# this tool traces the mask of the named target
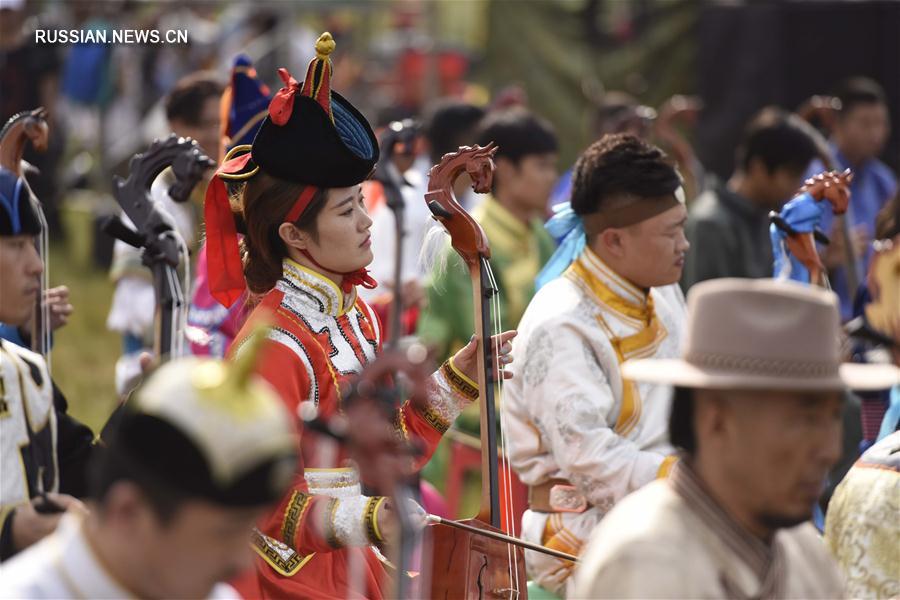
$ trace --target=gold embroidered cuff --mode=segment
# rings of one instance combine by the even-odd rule
[[[451,424],[436,410],[431,406],[415,406],[416,410],[431,427],[443,435],[449,428]]]
[[[377,515],[379,510],[386,501],[386,497],[372,497],[367,502],[364,515],[364,521],[367,534],[369,540],[373,545],[377,545],[383,543],[384,539],[378,527]]]
[[[478,399],[478,384],[465,375],[455,366],[452,357],[442,364],[441,371],[454,391],[458,394],[473,401]]]
[[[285,511],[281,531],[281,540],[291,548],[295,548],[295,537],[298,525],[305,511],[309,504],[310,499],[309,495],[295,490],[292,495]]]
[[[392,424],[394,429],[394,432],[398,439],[409,441],[409,436],[408,429],[403,417],[402,411],[398,409],[395,411]]]

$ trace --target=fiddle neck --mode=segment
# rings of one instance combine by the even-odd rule
[[[478,341],[477,356],[477,380],[479,387],[479,401],[482,471],[480,508],[476,518],[496,528],[500,529],[499,484],[498,467],[497,420],[495,398],[494,358],[491,346],[491,321],[490,308],[492,299],[498,292],[488,273],[487,258],[482,257],[477,265],[471,269],[475,320],[475,333]]]

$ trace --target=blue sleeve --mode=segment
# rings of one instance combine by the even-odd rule
[[[25,343],[17,327],[8,324],[0,323],[0,338],[8,341],[22,347],[27,347],[30,345]]]

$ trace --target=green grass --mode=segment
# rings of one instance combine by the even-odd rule
[[[49,265],[50,286],[66,284],[70,291],[74,312],[68,324],[55,333],[51,357],[53,378],[68,400],[70,413],[98,433],[117,403],[114,382],[114,367],[121,350],[120,336],[106,329],[105,323],[113,293],[113,286],[106,272],[92,265],[90,259],[92,214],[87,203],[70,202],[63,214],[68,234],[66,242],[51,245]]]

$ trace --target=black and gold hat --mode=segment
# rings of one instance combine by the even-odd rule
[[[257,349],[246,349],[259,343],[247,344],[234,363],[198,357],[185,357],[165,364],[135,391],[107,442],[105,457],[120,463],[126,472],[139,472],[145,480],[157,482],[159,487],[182,496],[199,498],[223,506],[257,506],[270,503],[281,497],[292,481],[297,463],[297,443],[291,419],[273,388],[251,372]]]
[[[24,178],[5,168],[0,167],[0,236],[10,236],[25,235],[36,236],[40,234],[42,230],[41,220],[36,200]]]
[[[331,89],[332,64],[329,57],[336,45],[330,33],[325,32],[316,41],[316,57],[309,63],[305,79],[301,85],[284,67],[277,72],[285,84],[272,98],[265,118],[251,146],[236,147],[227,156],[207,190],[205,213],[211,294],[221,303],[229,307],[243,292],[245,285],[237,244],[236,230],[224,183],[249,179],[260,171],[277,178],[306,185],[308,191],[290,213],[298,218],[310,201],[316,188],[336,188],[356,185],[367,179],[372,173],[379,157],[379,149],[376,137],[365,117],[347,100]]]

